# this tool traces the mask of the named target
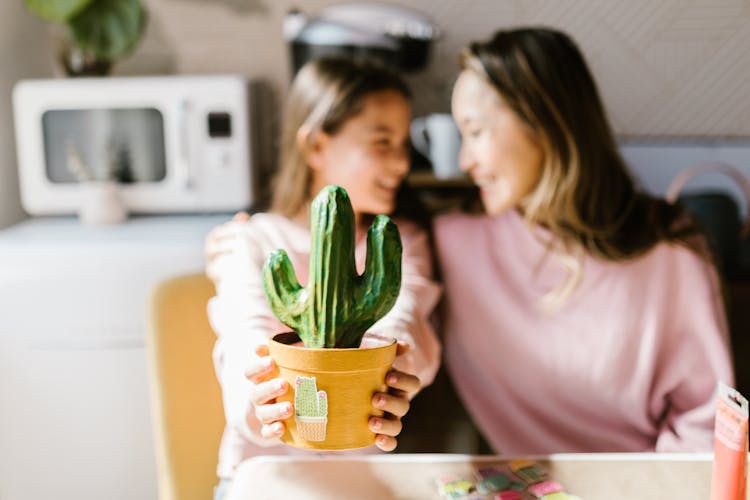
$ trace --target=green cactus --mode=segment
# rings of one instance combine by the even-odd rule
[[[328,412],[327,401],[327,395],[325,391],[318,391],[315,377],[308,377],[298,376],[296,379],[296,386],[294,402],[295,412],[296,416],[313,417],[326,417]]]
[[[346,190],[337,186],[325,186],[313,201],[311,208],[311,246],[309,280],[305,289],[297,281],[293,267],[285,251],[280,249],[271,253],[263,267],[264,289],[272,311],[285,324],[297,332],[306,347],[358,347],[366,330],[391,309],[398,295],[401,282],[401,262],[402,246],[397,226],[385,215],[377,215],[367,234],[367,250],[365,270],[361,276],[357,274],[354,255],[355,239],[354,215]]]

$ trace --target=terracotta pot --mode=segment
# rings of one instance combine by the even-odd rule
[[[285,421],[287,430],[282,439],[284,443],[300,448],[327,450],[338,450],[367,447],[374,444],[375,434],[368,429],[368,421],[370,416],[379,414],[372,404],[372,397],[375,392],[386,390],[385,377],[396,356],[396,339],[367,336],[361,348],[304,348],[296,333],[282,333],[273,337],[269,343],[270,354],[278,366],[281,375],[290,385],[290,390],[276,401],[290,401],[294,407],[294,416]],[[303,399],[303,392],[316,400]],[[322,412],[327,405],[327,416]]]
[[[64,45],[60,51],[59,56],[59,61],[66,75],[73,77],[89,77],[108,76],[112,68],[112,62],[98,58],[92,53],[84,50],[74,45]]]

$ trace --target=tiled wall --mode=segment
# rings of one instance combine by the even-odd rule
[[[542,24],[564,29],[577,39],[592,67],[618,135],[695,136],[750,136],[750,101],[747,97],[750,77],[750,2],[744,0],[524,0],[404,0],[394,3],[426,12],[443,31],[427,69],[409,79],[416,90],[416,113],[448,110],[448,96],[456,71],[456,52],[470,40],[484,38],[498,28],[529,24]],[[152,18],[147,39],[132,58],[120,71],[133,71],[161,66],[179,72],[238,72],[270,81],[281,98],[288,82],[290,61],[281,33],[282,16],[294,6],[314,15],[322,6],[342,2],[270,0],[147,0]]]

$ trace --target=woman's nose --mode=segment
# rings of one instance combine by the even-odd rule
[[[468,149],[465,145],[462,145],[460,150],[459,157],[459,168],[464,172],[468,172],[474,167],[476,163],[473,157]]]

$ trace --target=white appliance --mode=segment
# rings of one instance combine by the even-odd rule
[[[158,213],[228,211],[248,208],[255,201],[251,136],[251,84],[241,76],[219,75],[215,76],[180,76],[77,78],[21,81],[14,86],[13,99],[22,206],[32,215],[77,213],[87,193],[101,181],[117,181],[126,210],[136,213]]]

